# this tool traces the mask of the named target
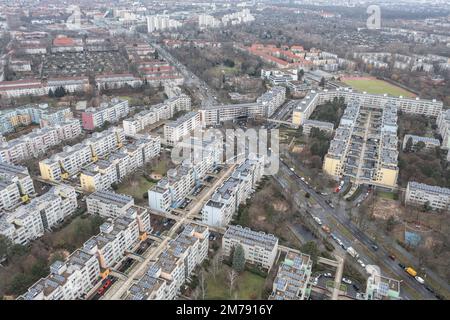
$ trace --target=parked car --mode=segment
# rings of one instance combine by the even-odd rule
[[[374,251],[377,251],[378,250],[378,246],[375,244],[374,244],[371,246]]]
[[[360,289],[358,285],[354,284],[352,285],[355,290],[356,291],[360,291]]]
[[[351,285],[352,283],[352,281],[344,277],[343,279],[342,277],[342,281],[347,284]]]
[[[388,256],[391,260],[395,261],[396,258],[395,255],[391,254]]]
[[[404,269],[407,267],[401,263],[398,263],[398,265],[400,268]]]
[[[357,260],[358,264],[360,264],[361,267],[364,268],[366,267],[366,264],[360,259]]]
[[[332,276],[332,274],[330,273],[326,273],[322,275],[325,277],[331,278]]]
[[[433,294],[436,292],[430,287],[426,285],[424,286],[426,290]]]

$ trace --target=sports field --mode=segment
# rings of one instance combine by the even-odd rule
[[[412,93],[399,87],[389,83],[385,81],[374,78],[368,77],[350,77],[341,79],[341,81],[349,85],[356,90],[360,91],[364,91],[368,93],[375,94],[383,94],[387,93],[389,95],[394,96],[415,97],[415,94]]]

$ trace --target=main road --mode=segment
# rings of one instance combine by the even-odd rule
[[[326,200],[307,184],[301,180],[301,177],[294,172],[292,172],[286,163],[280,160],[280,169],[284,176],[289,177],[296,185],[300,189],[310,194],[310,195],[320,206],[324,210],[326,214],[331,216],[350,232],[356,241],[357,241],[379,259],[371,264],[378,264],[383,269],[391,271],[394,275],[402,280],[402,286],[406,286],[413,290],[424,299],[436,299],[436,297],[428,291],[414,279],[407,275],[405,271],[394,261],[387,258],[389,254],[383,247],[379,246],[363,232],[348,218],[346,218],[341,215],[325,201]],[[372,247],[376,245],[379,247],[375,252]],[[403,291],[403,296],[410,297],[410,295]]]

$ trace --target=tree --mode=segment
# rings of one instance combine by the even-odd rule
[[[416,143],[414,147],[416,151],[420,152],[421,151],[426,147],[425,143],[422,141],[420,141]]]
[[[243,248],[242,245],[239,244],[235,246],[233,252],[232,267],[236,272],[241,273],[245,268],[245,253]]]
[[[300,251],[304,253],[309,255],[314,263],[316,263],[319,255],[319,250],[315,241],[310,241],[308,242],[307,242],[301,246]]]
[[[404,149],[406,153],[407,152],[411,152],[412,150],[413,142],[411,136],[407,141]]]
[[[235,282],[238,276],[238,273],[232,268],[231,268],[228,273],[229,289],[229,294],[231,298],[232,296],[232,292],[234,288]]]
[[[428,212],[432,210],[432,208],[430,204],[430,201],[426,201],[424,204],[423,209],[425,212]]]
[[[211,272],[214,279],[215,280],[220,268],[222,261],[222,252],[219,248],[216,254],[212,259],[212,268]]]
[[[200,293],[201,291],[202,300],[205,300],[206,292],[206,285],[205,272],[202,270],[199,275]]]
[[[394,228],[396,223],[394,216],[391,216],[387,219],[386,224],[386,230],[387,232],[391,232]]]
[[[3,235],[0,235],[0,263],[2,260],[2,258],[6,257],[8,254],[11,243],[10,239]]]
[[[324,87],[325,87],[326,81],[324,77],[322,77],[320,81],[319,86]]]

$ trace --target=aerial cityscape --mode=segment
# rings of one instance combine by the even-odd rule
[[[255,0],[8,0],[0,0],[0,300],[176,300],[185,305],[179,314],[192,314],[185,307],[199,300],[264,301],[260,307],[247,313],[269,314],[275,300],[450,300],[450,3],[446,0]],[[198,309],[205,317],[214,310]]]

